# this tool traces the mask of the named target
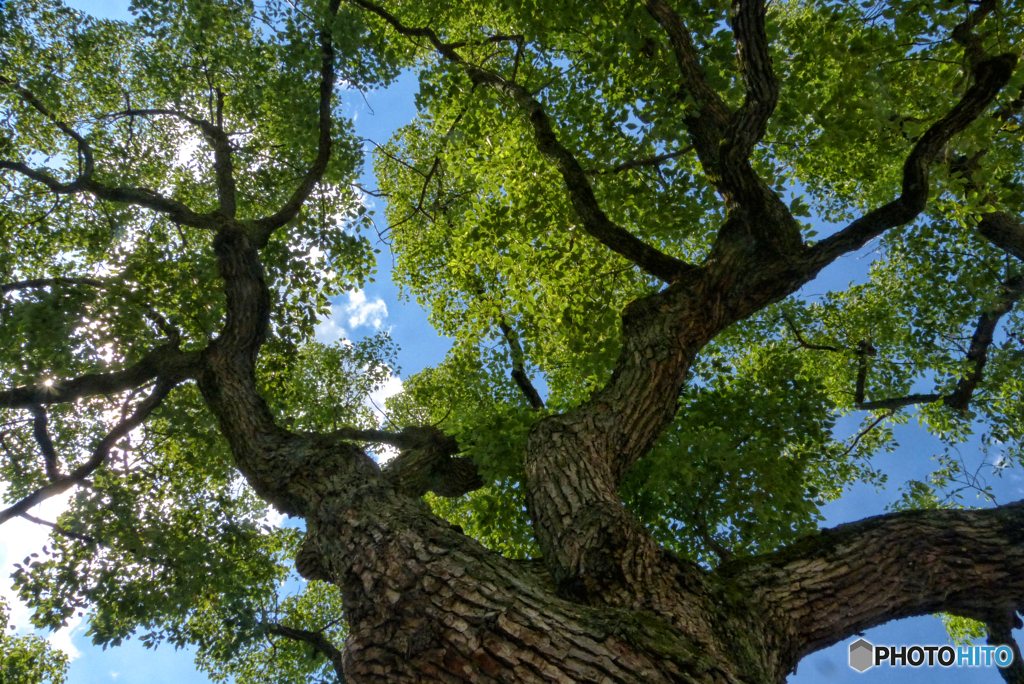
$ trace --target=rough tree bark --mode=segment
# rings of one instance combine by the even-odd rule
[[[723,329],[797,290],[833,260],[922,212],[928,191],[928,168],[947,142],[988,107],[1017,66],[1012,54],[977,61],[973,84],[953,109],[933,122],[905,162],[902,194],[816,245],[803,244],[796,219],[754,171],[749,160],[779,97],[767,52],[763,1],[736,0],[732,13],[747,99],[733,113],[709,86],[682,21],[663,0],[646,2],[678,59],[681,86],[699,106],[687,121],[694,149],[726,202],[727,217],[707,261],[693,266],[662,254],[613,224],[600,209],[585,172],[557,138],[540,103],[515,83],[463,61],[458,52],[428,29],[408,27],[386,9],[367,0],[351,2],[389,22],[399,33],[428,39],[442,57],[461,66],[475,83],[506,95],[534,126],[538,147],[561,172],[577,212],[592,236],[669,284],[663,290],[631,303],[623,313],[623,350],[610,382],[577,409],[543,419],[532,429],[525,458],[528,506],[544,561],[515,562],[490,551],[432,514],[420,497],[429,490],[452,497],[482,486],[472,464],[458,457],[458,445],[435,429],[411,429],[395,434],[348,431],[321,435],[292,433],[277,424],[256,388],[255,367],[268,327],[271,300],[259,256],[270,234],[294,217],[324,169],[330,154],[332,45],[324,31],[319,155],[292,200],[275,215],[255,221],[237,220],[230,157],[218,125],[202,122],[215,149],[221,209],[204,215],[148,197],[146,206],[216,233],[215,252],[227,302],[225,327],[203,353],[181,354],[172,343],[125,371],[69,381],[44,394],[27,387],[0,393],[0,406],[27,408],[112,392],[156,379],[168,386],[194,379],[230,444],[237,466],[259,495],[283,511],[305,519],[308,532],[295,564],[303,576],[331,581],[342,590],[349,635],[343,651],[328,654],[350,682],[781,682],[804,655],[888,620],[943,611],[979,618],[1012,614],[1024,605],[1024,502],[976,512],[932,511],[885,515],[822,532],[778,553],[725,563],[713,572],[668,553],[625,509],[616,491],[622,478],[672,419],[691,364],[700,350]],[[58,187],[32,170],[4,164],[58,191],[122,197],[88,177]],[[396,443],[403,453],[383,470],[357,443],[364,441]],[[1016,224],[1002,218],[986,227],[994,235],[1008,235]],[[75,475],[53,474],[53,489],[74,485]],[[50,492],[6,511],[8,519]]]

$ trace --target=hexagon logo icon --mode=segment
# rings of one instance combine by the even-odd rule
[[[863,673],[874,665],[874,648],[871,643],[862,638],[849,645],[849,666],[859,672]]]

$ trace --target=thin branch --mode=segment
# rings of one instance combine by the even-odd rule
[[[26,512],[20,514],[20,517],[39,525],[48,527],[58,534],[68,538],[92,544],[97,544],[98,542],[95,538],[90,535],[74,532],[54,523],[43,520]]]
[[[983,374],[988,358],[988,351],[994,339],[994,334],[1001,318],[1011,310],[1016,302],[1024,293],[1024,275],[1017,275],[1002,283],[1003,293],[992,309],[981,313],[964,360],[973,364],[970,372],[959,380],[956,388],[951,394],[917,394],[868,402],[864,402],[864,388],[867,372],[867,351],[861,342],[860,362],[855,395],[855,408],[862,410],[899,409],[908,406],[939,401],[962,414],[967,412],[972,396],[983,378]]]
[[[81,285],[106,290],[110,284],[102,280],[85,277],[55,277],[19,281],[0,285],[0,296],[13,291],[28,289],[37,289],[61,285],[72,286]],[[150,320],[157,328],[174,341],[180,337],[180,331],[169,323],[166,318],[150,305],[146,304],[143,309],[143,316]]]
[[[58,460],[55,448],[48,431],[48,417],[45,408],[38,404],[33,404],[28,407],[33,416],[33,436],[43,454],[46,473],[50,482],[57,482],[61,476],[58,464]]]
[[[706,512],[702,510],[691,519],[691,526],[704,545],[718,558],[720,563],[726,563],[732,560],[736,556],[733,552],[721,544],[709,531],[709,527]]]
[[[929,167],[954,134],[963,130],[984,112],[1012,76],[1017,63],[1017,56],[1009,53],[980,62],[973,71],[975,81],[956,105],[944,116],[932,125],[917,142],[904,164],[901,194],[898,198],[866,214],[838,232],[811,247],[808,254],[811,268],[821,268],[843,254],[856,250],[891,228],[910,222],[925,208],[929,190]]]
[[[835,461],[840,462],[855,449],[862,439],[881,423],[894,415],[895,409],[886,412],[879,416],[869,425],[858,433],[848,446]]]
[[[781,317],[785,322],[796,339],[800,346],[811,350],[828,351],[838,353],[844,353],[844,350],[830,345],[818,345],[807,342],[803,337],[793,321],[784,312]]]
[[[160,375],[181,380],[194,376],[198,371],[201,358],[197,352],[182,352],[170,344],[159,347],[148,354],[137,363],[123,370],[102,374],[89,374],[63,381],[56,381],[50,386],[39,384],[24,386],[0,391],[0,408],[12,408],[29,409],[33,405],[48,405],[71,402],[88,397],[114,394],[140,387]]]
[[[402,450],[408,450],[421,447],[429,436],[423,431],[427,429],[411,426],[404,428],[400,433],[374,429],[344,428],[329,433],[328,437],[349,441],[376,443],[390,445]],[[452,453],[457,453],[458,448],[456,444]]]
[[[6,509],[0,512],[0,525],[15,517],[20,516],[43,501],[66,491],[83,480],[105,463],[112,448],[131,431],[143,423],[148,416],[164,399],[176,383],[167,381],[158,381],[156,388],[136,409],[130,417],[119,422],[100,442],[94,450],[89,460],[72,471],[69,475],[59,477],[56,481],[42,487]]]
[[[692,271],[694,267],[674,257],[669,256],[642,241],[625,229],[611,221],[601,208],[586,174],[575,157],[559,140],[544,107],[527,89],[496,74],[465,61],[451,44],[444,43],[432,29],[406,26],[395,16],[379,5],[368,0],[348,0],[354,4],[382,18],[403,36],[425,38],[443,58],[463,69],[474,85],[484,86],[511,98],[526,116],[533,130],[536,149],[555,166],[564,179],[571,202],[586,232],[610,249],[634,263],[648,273],[668,283],[673,282],[685,273]]]
[[[517,34],[512,35],[498,34],[481,40],[473,41],[461,41],[448,44],[454,49],[464,47],[479,46],[505,42],[513,42],[521,46],[525,41],[525,36]]]
[[[29,289],[37,289],[59,285],[66,285],[70,286],[79,285],[85,285],[93,287],[102,288],[106,288],[106,283],[98,279],[83,277],[56,277],[52,278],[43,278],[18,281],[5,284],[0,284],[0,295],[15,291]]]
[[[88,142],[68,124],[60,120],[41,103],[31,91],[0,75],[0,84],[9,86],[28,104],[49,120],[66,135],[74,140],[85,165],[75,180],[69,183],[63,183],[47,173],[34,169],[23,163],[7,160],[0,160],[0,169],[8,169],[42,184],[55,194],[60,195],[87,192],[102,200],[136,205],[166,214],[175,221],[195,227],[208,228],[210,221],[209,216],[197,214],[184,204],[146,189],[136,188],[113,188],[100,183],[93,178],[95,167],[92,149]]]
[[[57,127],[63,133],[74,140],[81,155],[84,160],[84,168],[75,183],[80,182],[84,183],[91,179],[94,172],[94,159],[91,147],[83,137],[69,125],[59,119],[28,89],[0,75],[0,84],[6,85],[12,88],[19,96],[23,100]]]
[[[100,118],[113,118],[143,116],[172,116],[187,122],[199,129],[214,153],[214,165],[220,213],[233,218],[236,213],[236,188],[233,170],[232,156],[229,138],[222,128],[223,94],[219,91],[217,115],[219,124],[215,124],[174,109],[127,109],[114,113],[105,115]]]
[[[538,410],[545,408],[545,404],[539,393],[533,385],[525,370],[525,357],[524,352],[517,336],[502,318],[499,323],[500,328],[510,349],[513,368],[511,372],[511,376],[518,386],[533,409]]]
[[[276,623],[267,623],[265,626],[268,633],[309,644],[316,650],[323,655],[332,663],[338,679],[339,684],[345,684],[346,680],[343,671],[343,653],[328,640],[322,631],[313,631],[289,627]]]
[[[89,544],[93,544],[117,552],[121,551],[111,543],[84,533],[74,532],[59,525],[36,517],[28,513],[21,513],[20,517],[36,524],[50,528],[58,535]],[[138,548],[130,547],[123,549],[137,558],[174,571],[181,571],[181,566],[165,557],[155,557],[145,554]]]
[[[596,175],[615,174],[634,169],[652,166],[660,166],[663,162],[683,156],[693,151],[693,146],[691,145],[675,152],[667,153],[646,158],[630,160],[605,169],[588,169],[584,172],[590,175]]]
[[[304,177],[289,199],[281,209],[273,215],[256,220],[252,224],[256,230],[256,246],[264,245],[274,230],[280,228],[297,216],[302,206],[324,174],[330,159],[332,147],[332,98],[335,80],[334,58],[335,52],[332,39],[332,26],[322,26],[318,33],[322,55],[320,75],[318,122],[319,130],[317,155]],[[332,20],[337,14],[341,0],[330,0],[328,15]]]
[[[965,377],[961,378],[955,391],[943,399],[946,405],[962,413],[967,411],[971,398],[982,378],[988,357],[988,350],[992,344],[995,331],[1000,319],[1011,310],[1015,303],[1024,293],[1024,276],[1017,275],[1003,284],[1003,294],[993,308],[980,316],[965,360],[973,363],[973,368]]]

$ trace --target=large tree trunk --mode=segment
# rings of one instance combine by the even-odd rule
[[[434,429],[411,429],[399,436],[406,451],[383,471],[346,435],[300,435],[278,428],[255,389],[254,369],[270,302],[252,238],[228,224],[217,245],[230,313],[224,335],[207,350],[199,384],[230,442],[239,468],[262,497],[307,522],[307,536],[295,564],[302,575],[332,582],[342,590],[349,634],[344,657],[346,677],[352,682],[548,681],[601,682],[780,682],[804,655],[886,620],[944,610],[981,618],[1018,609],[1024,586],[1024,503],[981,512],[924,512],[883,516],[818,535],[782,552],[725,564],[713,573],[663,550],[623,506],[615,493],[621,476],[644,453],[675,411],[674,402],[694,354],[723,327],[799,284],[791,268],[736,269],[732,259],[632,305],[625,315],[625,350],[611,382],[578,410],[539,421],[530,435],[526,464],[529,507],[544,562],[516,562],[488,550],[433,514],[419,496],[442,483],[449,496],[481,486],[478,477],[440,479],[431,475],[459,465],[454,444]],[[755,282],[737,283],[735,272]]]

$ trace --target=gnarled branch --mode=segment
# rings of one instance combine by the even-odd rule
[[[719,569],[770,616],[783,637],[782,651],[794,665],[801,657],[890,620],[945,611],[984,620],[997,608],[1018,610],[1024,602],[1024,501],[986,510],[935,510],[902,512],[879,516],[823,531],[778,552],[726,564]]]
[[[383,476],[393,484],[397,490],[409,496],[418,497],[429,491],[443,497],[457,497],[480,488],[485,484],[471,458],[457,456],[460,448],[456,441],[433,426],[409,426],[390,438],[390,443],[404,450],[383,469]]]

